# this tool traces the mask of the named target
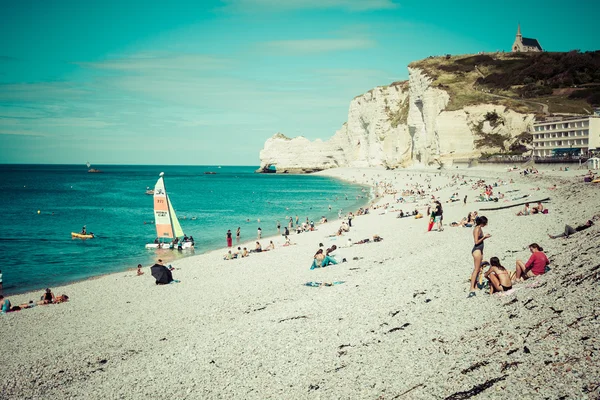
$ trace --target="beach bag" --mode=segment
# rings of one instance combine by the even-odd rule
[[[545,209],[541,212],[544,214],[548,214],[549,212],[549,210],[547,209]]]

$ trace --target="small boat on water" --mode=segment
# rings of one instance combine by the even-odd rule
[[[207,171],[205,172],[204,173],[204,174],[211,175],[217,174],[216,172],[212,171]]]
[[[87,173],[101,173],[104,172],[98,169],[92,168],[91,167],[90,169],[91,165],[88,160],[88,163],[87,161],[86,165],[88,169]]]
[[[167,194],[164,181],[164,172],[161,172],[153,192],[154,198],[154,210],[157,239],[154,243],[149,243],[144,246],[148,249],[194,249],[194,241],[185,241],[184,237],[188,238],[184,234],[169,197]]]
[[[86,239],[90,239],[95,237],[93,233],[85,234],[73,232],[71,232],[72,239],[73,238]]]
[[[146,193],[148,195],[152,195],[154,194],[154,190],[152,189],[149,188],[151,187],[147,187],[146,190],[145,194]]]

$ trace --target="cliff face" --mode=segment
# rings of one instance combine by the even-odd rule
[[[268,139],[260,155],[262,171],[274,166],[278,173],[298,173],[315,171],[343,166],[396,166],[407,156],[410,146],[407,125],[396,119],[403,108],[408,111],[408,94],[406,81],[385,87],[378,87],[352,100],[350,104],[347,122],[327,141],[316,140],[312,142],[303,137],[289,138],[279,133]]]
[[[377,166],[392,167],[415,165],[437,165],[455,160],[480,156],[482,151],[495,151],[506,148],[516,136],[529,130],[534,118],[534,112],[516,112],[501,104],[481,103],[447,111],[452,96],[438,84],[434,87],[434,81],[422,69],[413,67],[409,69],[409,80],[382,87],[378,87],[352,100],[350,104],[347,122],[327,141],[316,140],[312,142],[303,137],[290,139],[279,133],[267,140],[260,154],[261,166],[259,171],[265,171],[274,167],[278,173],[303,173],[344,166],[361,167]]]

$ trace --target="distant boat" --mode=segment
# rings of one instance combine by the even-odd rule
[[[154,194],[154,190],[152,189],[149,188],[151,187],[147,187],[145,193],[148,195],[152,195]]]
[[[98,169],[91,168],[90,170],[90,167],[91,165],[89,161],[86,164],[88,169],[88,173],[100,173],[104,172]]]
[[[87,234],[78,233],[74,232],[71,232],[71,234],[72,238],[87,239],[95,238],[93,233]]]
[[[204,173],[204,174],[211,175],[217,174],[216,172],[212,171],[207,171],[205,172]]]
[[[193,249],[194,243],[190,241],[183,241],[184,234],[166,190],[164,180],[164,172],[161,172],[154,189],[154,207],[155,223],[157,236],[157,240],[153,243],[146,244],[145,247],[149,249],[164,249],[168,248],[172,249],[181,246],[182,249]],[[163,239],[169,239],[164,243]]]
[[[219,169],[223,167],[219,166],[216,168],[220,168]]]

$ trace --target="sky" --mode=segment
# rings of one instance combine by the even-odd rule
[[[168,1],[102,0],[0,1],[0,163],[105,164],[194,165],[257,165],[265,141],[278,131],[290,137],[303,136],[310,139],[329,139],[346,121],[350,100],[370,89],[408,78],[407,64],[431,55],[476,53],[482,51],[510,50],[519,22],[524,37],[537,38],[547,51],[598,50],[600,41],[593,33],[600,13],[600,2],[586,1],[571,3],[573,10],[566,18],[564,1],[525,2],[512,0],[497,2],[428,0],[244,0]]]

